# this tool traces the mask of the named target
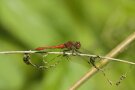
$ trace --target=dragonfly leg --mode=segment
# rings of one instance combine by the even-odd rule
[[[75,54],[79,56],[79,54],[83,53],[81,52],[77,49],[75,49]]]
[[[69,62],[70,57],[65,53],[71,50],[63,50],[63,57],[66,57]]]
[[[73,48],[70,50],[73,56],[76,56],[77,54],[77,52],[75,48]]]
[[[76,54],[75,49],[72,49],[72,55],[75,56],[76,56],[77,52]]]
[[[63,56],[69,56],[65,53],[71,50],[63,50]]]
[[[80,50],[75,49],[76,52],[79,53],[83,53],[79,51]]]

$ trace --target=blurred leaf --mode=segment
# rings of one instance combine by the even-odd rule
[[[0,0],[0,51],[13,50],[31,50],[38,46],[53,45],[59,44],[70,40],[73,41],[80,41],[83,48],[90,51],[95,54],[99,55],[101,54],[105,55],[107,53],[134,31],[135,31],[135,6],[134,8],[135,0],[109,0],[111,1],[105,0],[85,0],[81,1],[75,0],[17,0]],[[72,60],[81,60],[73,57],[70,63],[64,61],[59,65],[55,68],[43,71],[37,70],[30,66],[25,65],[22,61],[22,55],[0,55],[0,89],[4,90],[7,89],[12,90],[10,89],[17,90],[45,90],[43,89],[52,90],[66,90],[75,82],[89,70],[81,63],[76,63],[72,62]],[[128,90],[126,89],[134,90],[134,68],[132,70],[126,79],[122,83],[119,87],[114,87],[116,86],[111,87],[106,81],[102,74],[103,73],[98,73],[81,87],[80,86],[79,90],[86,90],[91,89],[100,90],[104,89],[108,90],[120,90],[118,89]],[[119,77],[120,73],[127,70],[127,66],[123,64],[119,63],[111,63],[106,67],[108,76],[113,80]],[[117,57],[120,58],[134,61],[134,50],[135,48],[133,44]],[[31,58],[34,61],[42,61],[41,56],[39,59],[38,54]],[[53,58],[51,56],[45,59]]]

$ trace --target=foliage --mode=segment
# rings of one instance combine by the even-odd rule
[[[90,51],[95,54],[102,55],[106,54],[130,34],[135,31],[135,6],[134,8],[135,2],[134,0],[0,0],[0,51],[13,50],[31,50],[38,46],[49,45],[54,45],[62,43],[70,40],[75,41],[79,41],[82,43],[82,47]],[[70,62],[63,60],[63,62],[55,68],[47,70],[37,70],[30,66],[25,65],[22,60],[22,55],[0,55],[0,90],[46,90],[66,90],[75,82],[82,76],[87,72],[90,67],[83,65],[77,62],[82,59],[73,57]],[[134,67],[124,81],[117,87],[109,85],[103,77],[102,73],[98,73],[80,88],[78,90],[88,90],[92,89],[99,90],[121,90],[119,89],[128,90],[135,90],[134,84],[135,80],[134,75]],[[115,81],[119,78],[121,74],[129,70],[129,65],[122,64],[117,62],[112,62],[106,67],[106,71],[107,75],[110,79]],[[135,48],[133,44],[117,57],[129,60],[135,60],[134,52]],[[34,61],[42,59],[37,56],[33,58]],[[74,62],[76,58],[77,60]]]

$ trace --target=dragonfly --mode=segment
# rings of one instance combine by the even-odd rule
[[[38,51],[49,49],[67,49],[62,51],[65,53],[67,51],[72,51],[73,54],[75,51],[78,52],[80,52],[77,50],[81,48],[81,43],[76,41],[77,42],[69,41],[68,42],[61,44],[53,46],[49,46],[41,47],[36,48],[35,50],[40,50]]]
[[[77,52],[78,53],[82,53],[78,50],[81,48],[81,43],[77,41],[73,42],[74,41],[67,41],[69,42],[65,42],[65,43],[53,46],[46,46],[42,47],[38,47],[34,50],[42,51],[40,50],[53,49],[63,49],[63,56],[67,56],[68,59],[68,57],[65,53],[65,52],[70,51],[72,51],[72,55],[75,55],[73,53]],[[90,57],[90,58],[88,62],[89,64],[93,64],[91,65],[93,66],[97,69],[100,70],[98,69],[100,68],[96,67],[95,62],[96,59],[101,58],[97,55],[96,57]],[[77,54],[76,53],[76,55],[77,55]]]
[[[40,50],[53,49],[65,49],[67,50],[63,50],[63,56],[66,56],[65,52],[70,51],[72,51],[72,55],[74,52],[82,53],[78,50],[81,48],[81,43],[76,41],[77,42],[68,41],[68,42],[54,46],[40,47],[39,47],[34,50]],[[98,70],[102,71],[105,77],[110,84],[113,84],[111,82],[106,76],[104,71],[96,66],[95,64],[95,60],[99,58],[99,59],[101,58],[97,55],[96,57],[88,57],[90,58],[88,62],[89,64],[93,64],[91,65],[93,66]],[[57,64],[56,62],[55,66]]]
[[[67,57],[67,60],[69,58],[65,53],[69,51],[73,52],[72,53],[73,56],[75,52],[80,53],[82,53],[78,50],[81,48],[81,43],[77,41],[73,42],[74,41],[68,41],[66,42],[65,43],[53,46],[47,46],[39,47],[35,48],[35,50],[40,51],[51,49],[53,50],[54,49],[62,49],[63,51],[63,56]],[[28,54],[24,54],[23,60],[26,64],[31,65],[38,68],[43,69],[41,68],[46,68],[47,70],[47,68],[56,66],[59,62],[59,61],[53,65],[48,66],[50,67],[44,66],[39,66],[32,63],[30,59],[30,55]],[[46,63],[44,60],[43,58],[43,61],[46,65],[47,61]],[[54,57],[52,60],[49,61],[51,61],[55,59]],[[58,57],[61,55],[56,56]],[[44,58],[44,56],[42,57]]]

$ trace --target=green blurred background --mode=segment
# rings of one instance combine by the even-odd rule
[[[75,41],[81,41],[82,47],[89,51],[93,54],[102,55],[106,54],[123,40],[129,35],[135,31],[135,0],[0,0],[0,51],[21,50],[31,50],[38,46],[49,45],[56,45],[70,40]],[[84,60],[80,58],[76,57],[71,58],[69,62],[65,60],[59,65],[57,67],[47,70],[38,70],[34,68],[23,63],[22,59],[23,55],[18,54],[14,55],[0,55],[0,90],[66,90],[84,75],[91,67],[87,63],[83,62]],[[135,90],[135,79],[134,74],[135,68],[133,67],[130,71],[127,76],[118,87],[114,85],[112,86],[108,83],[101,72],[98,73],[80,87],[79,90],[121,90]],[[108,78],[115,82],[118,80],[121,75],[129,70],[130,65],[125,64],[116,62],[110,62],[105,69]],[[135,51],[135,43],[133,43],[120,54],[117,58],[124,59],[131,61],[135,61],[134,49]],[[35,55],[33,59],[35,61],[41,61],[41,57]],[[46,58],[50,59],[51,55]]]

